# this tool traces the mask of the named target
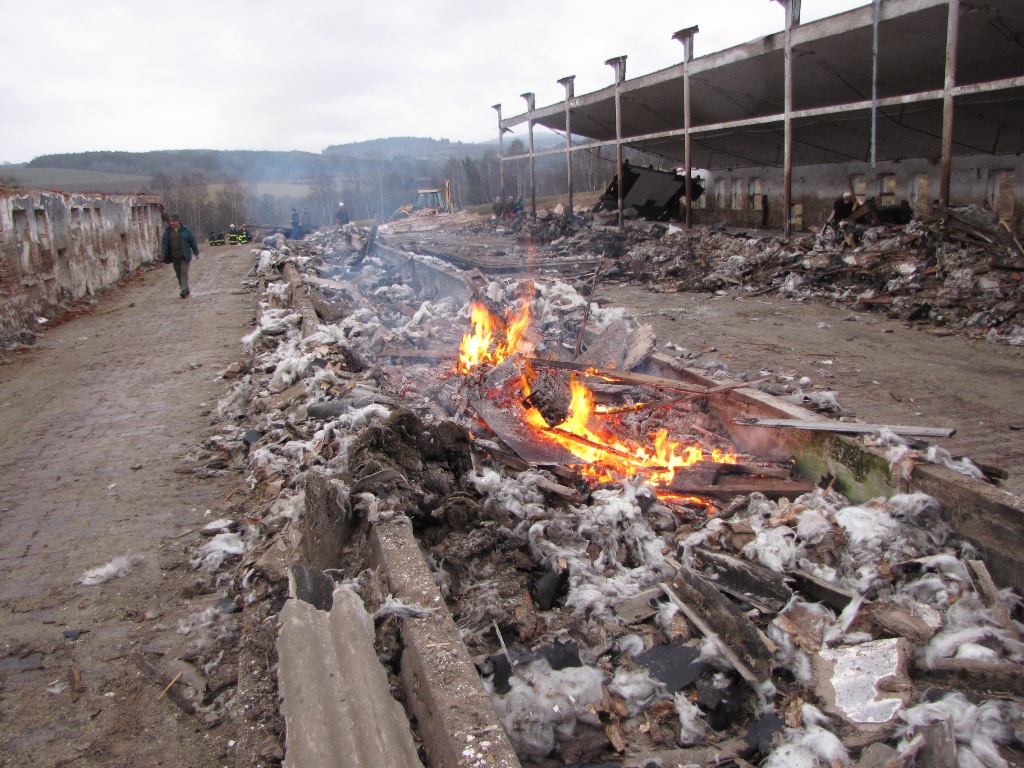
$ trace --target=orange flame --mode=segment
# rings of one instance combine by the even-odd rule
[[[482,302],[474,302],[471,306],[471,319],[475,332],[465,334],[462,341],[457,369],[459,373],[466,374],[483,364],[497,365],[519,350],[523,346],[530,323],[530,301],[524,293],[518,313],[507,312],[505,322],[494,316]]]
[[[573,375],[570,380],[571,401],[569,418],[551,430],[536,410],[532,409],[527,413],[528,422],[533,426],[538,427],[572,453],[587,462],[589,466],[580,467],[582,474],[603,481],[611,481],[616,473],[629,478],[644,474],[652,485],[670,485],[677,469],[705,460],[704,450],[698,446],[684,446],[679,442],[668,440],[668,429],[661,429],[653,433],[651,445],[632,445],[605,431],[600,435],[587,426],[594,411],[593,393]],[[710,460],[723,463],[736,463],[737,457],[714,448]],[[586,444],[574,439],[568,435],[584,438]]]
[[[677,469],[706,460],[705,453],[700,446],[683,446],[680,442],[668,440],[668,429],[661,429],[652,434],[649,446],[626,443],[608,430],[594,431],[589,424],[595,413],[594,394],[573,374],[570,378],[571,402],[567,419],[552,429],[537,410],[529,407],[524,414],[525,422],[547,438],[555,440],[583,462],[579,469],[584,476],[606,482],[643,475],[652,486],[670,486]],[[508,312],[504,321],[490,313],[484,304],[477,302],[471,306],[474,333],[463,336],[457,368],[458,373],[469,373],[481,365],[496,365],[522,349],[530,321],[530,305],[527,292],[521,301],[518,313]],[[712,461],[723,463],[737,463],[737,456],[715,449],[708,458]],[[530,381],[535,375],[528,364],[521,382],[523,398],[530,394]]]

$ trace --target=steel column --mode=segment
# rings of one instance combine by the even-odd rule
[[[684,153],[685,193],[685,226],[689,229],[692,225],[692,144],[691,129],[692,125],[689,65],[693,58],[693,37],[699,30],[698,25],[674,33],[673,38],[682,43],[684,47],[683,75],[684,85]]]
[[[504,211],[505,199],[504,166],[504,156],[503,141],[504,129],[501,124],[501,103],[491,106],[497,112],[498,118],[499,150],[499,194],[501,206],[501,210]]]
[[[879,29],[881,10],[881,0],[873,0],[872,13],[873,36],[872,43],[872,95],[871,118],[871,140],[870,157],[871,167],[875,168],[877,157],[877,121],[878,99],[878,66],[879,44]]]
[[[570,102],[574,95],[574,84],[575,74],[560,79],[556,82],[563,85],[565,90],[565,120],[566,142],[567,183],[568,193],[568,216],[572,216],[574,212],[573,203],[573,178],[571,116]]]
[[[956,85],[956,75],[960,6],[960,0],[949,0],[946,47],[945,76],[943,92],[943,113],[942,146],[939,198],[941,207],[948,208],[950,204],[951,169],[953,146],[954,101],[953,89]]]
[[[788,238],[792,233],[792,171],[793,159],[792,155],[793,139],[792,121],[793,103],[793,70],[792,33],[793,27],[799,25],[800,9],[800,0],[777,0],[785,8],[784,111],[783,115],[784,129],[784,170],[783,191],[784,235]]]
[[[535,108],[535,93],[528,92],[520,95],[527,103],[528,113],[531,117],[528,121],[529,151],[529,156],[531,215],[536,218],[536,198],[535,175],[534,142],[534,124],[531,116]]]
[[[617,206],[618,210],[617,219],[619,230],[624,229],[623,203],[623,184],[624,180],[623,167],[621,98],[621,84],[625,80],[626,56],[619,56],[605,61],[605,65],[612,66],[615,72],[614,100],[615,106],[616,136],[617,184]]]

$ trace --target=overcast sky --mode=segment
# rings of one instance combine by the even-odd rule
[[[681,62],[682,46],[670,37],[677,30],[699,24],[694,56],[700,56],[783,29],[784,8],[772,0],[522,0],[506,3],[485,0],[178,0],[156,3],[145,0],[0,0],[0,162],[23,162],[42,154],[97,150],[228,149],[320,151],[327,146],[392,136],[417,136],[476,142],[497,138],[497,116],[490,106],[500,102],[505,117],[524,113],[523,92],[534,91],[538,108],[563,100],[559,78],[576,74],[575,93],[581,95],[610,85],[614,73],[603,61],[616,56],[628,55],[626,76],[631,79]],[[807,22],[867,4],[864,0],[802,0],[802,21]]]

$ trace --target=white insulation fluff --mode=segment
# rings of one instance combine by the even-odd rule
[[[521,666],[510,680],[511,690],[504,694],[497,694],[489,683],[486,686],[497,714],[520,757],[542,758],[551,753],[557,742],[571,738],[579,721],[598,726],[599,720],[590,707],[599,707],[603,697],[601,672],[595,668],[584,666],[553,670],[545,659],[540,659]]]
[[[641,712],[654,702],[669,698],[664,684],[652,677],[646,668],[639,668],[632,670],[620,667],[616,671],[611,682],[608,686],[609,690],[619,695],[624,701],[631,717]]]
[[[244,544],[240,535],[236,533],[223,533],[215,536],[196,551],[190,562],[193,569],[207,571],[215,571],[220,567],[229,556],[241,556],[244,552]]]
[[[804,727],[799,729],[791,728],[786,729],[785,743],[771,753],[765,761],[761,763],[761,768],[831,768],[836,765],[848,765],[849,754],[839,738],[824,727],[829,721],[817,708],[805,704],[802,708]]]
[[[130,573],[135,565],[143,561],[142,555],[127,555],[115,558],[107,564],[85,571],[80,578],[78,583],[88,586],[98,585],[115,578],[123,578]]]
[[[708,732],[708,726],[699,707],[688,699],[684,693],[680,692],[674,696],[674,705],[680,721],[680,734],[678,740],[679,746],[690,746],[698,744],[704,739]]]
[[[1010,743],[1015,737],[1011,723],[1022,715],[1021,706],[1016,702],[988,701],[976,706],[961,693],[952,693],[937,701],[920,704],[903,710],[899,715],[905,724],[900,735],[909,737],[897,747],[903,751],[909,743],[909,738],[921,727],[950,720],[957,745],[957,764],[963,768],[1003,768],[1009,765],[999,754],[998,745]]]

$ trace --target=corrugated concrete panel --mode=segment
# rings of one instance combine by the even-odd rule
[[[331,612],[320,611],[302,600],[290,599],[280,614],[282,626],[278,641],[279,657],[279,687],[283,701],[281,708],[287,724],[286,768],[421,768],[408,719],[401,705],[390,694],[387,676],[374,651],[374,624],[354,590],[343,586],[335,589]]]

